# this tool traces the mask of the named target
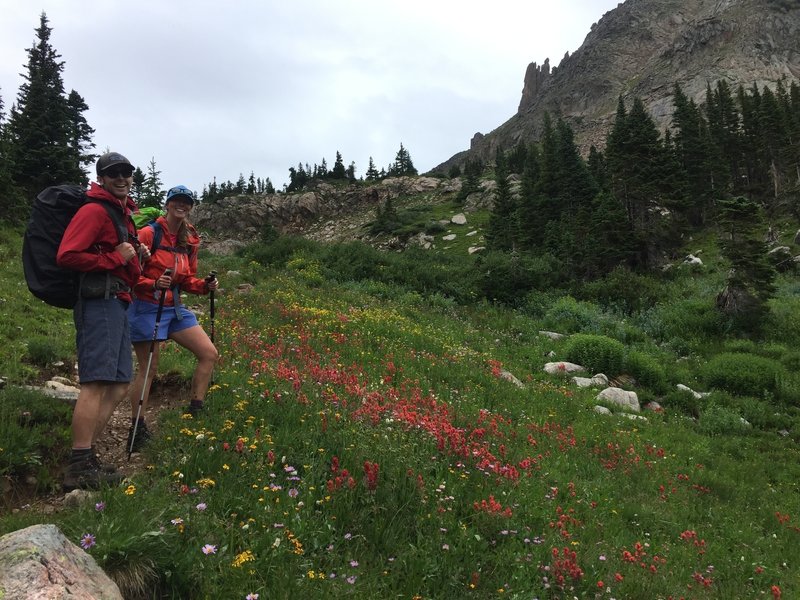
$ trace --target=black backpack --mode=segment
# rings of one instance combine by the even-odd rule
[[[33,295],[50,305],[62,308],[73,308],[77,302],[79,294],[79,273],[58,266],[56,262],[57,253],[64,233],[70,221],[81,206],[86,202],[96,202],[87,198],[83,187],[72,184],[47,187],[38,194],[33,203],[31,216],[26,229],[23,241],[22,257],[24,274],[29,289]],[[122,214],[106,202],[97,202],[103,206],[114,224],[119,236],[120,243],[128,240],[128,231]]]

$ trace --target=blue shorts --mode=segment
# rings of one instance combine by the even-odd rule
[[[153,340],[157,313],[159,305],[135,299],[128,309],[128,318],[130,325],[130,338],[133,343]],[[156,340],[161,341],[165,340],[175,333],[198,325],[197,316],[181,304],[179,307],[169,306],[163,307],[158,329]]]
[[[78,357],[78,374],[81,384],[98,381],[124,383],[130,382],[132,375],[132,355],[127,313],[127,302],[113,298],[81,299],[72,311],[76,330],[76,342]]]

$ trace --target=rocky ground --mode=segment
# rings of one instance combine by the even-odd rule
[[[101,462],[114,465],[124,476],[132,476],[147,465],[144,454],[135,453],[128,459],[126,444],[131,421],[129,405],[125,402],[118,406],[97,445],[97,451]],[[144,412],[148,427],[153,433],[157,433],[159,413],[163,410],[179,410],[187,404],[188,383],[179,376],[167,374],[158,376],[153,386],[149,400],[149,405]],[[0,506],[0,512],[7,508],[13,512],[24,510],[36,511],[47,514],[60,510],[64,506],[65,495],[59,488],[48,494],[37,493],[35,481],[17,482],[12,488],[4,490],[4,501]],[[53,476],[60,486],[62,475],[58,473]]]

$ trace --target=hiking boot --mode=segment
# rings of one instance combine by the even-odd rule
[[[184,409],[184,414],[189,414],[193,416],[191,417],[196,417],[200,415],[200,414],[204,412],[204,404],[195,404],[191,403]]]
[[[144,447],[152,438],[152,436],[145,423],[141,422],[136,429],[136,434],[135,439],[133,438],[134,432],[134,426],[130,427],[126,446],[126,450],[130,453],[136,453],[141,452]],[[133,446],[130,445],[133,441]]]
[[[101,463],[102,462],[97,455],[93,453],[89,459],[95,468],[99,469],[102,473],[115,473],[117,469],[114,465]]]
[[[96,459],[91,456],[76,459],[71,458],[66,470],[63,482],[62,487],[65,492],[69,492],[76,489],[93,490],[99,489],[102,485],[117,485],[123,480],[123,476],[118,473],[109,473],[105,472],[99,468]]]

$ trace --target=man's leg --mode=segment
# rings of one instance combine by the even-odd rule
[[[93,444],[99,416],[100,408],[106,386],[106,382],[90,382],[81,384],[80,392],[73,412],[72,425],[72,432],[73,438],[72,445],[73,449],[89,449]]]
[[[103,484],[114,485],[120,482],[123,476],[115,473],[103,472],[94,454],[92,447],[100,419],[104,418],[103,429],[113,410],[113,405],[110,412],[105,405],[112,403],[104,397],[108,388],[114,388],[118,401],[123,397],[127,384],[110,384],[106,382],[86,382],[81,384],[81,390],[73,414],[72,426],[73,440],[71,455],[64,478],[63,487],[66,492],[75,489],[96,489]],[[117,388],[122,388],[121,393]]]
[[[116,408],[124,398],[130,384],[124,383],[110,383],[104,385],[103,394],[98,409],[96,424],[93,437],[93,445],[95,444],[107,425]]]

